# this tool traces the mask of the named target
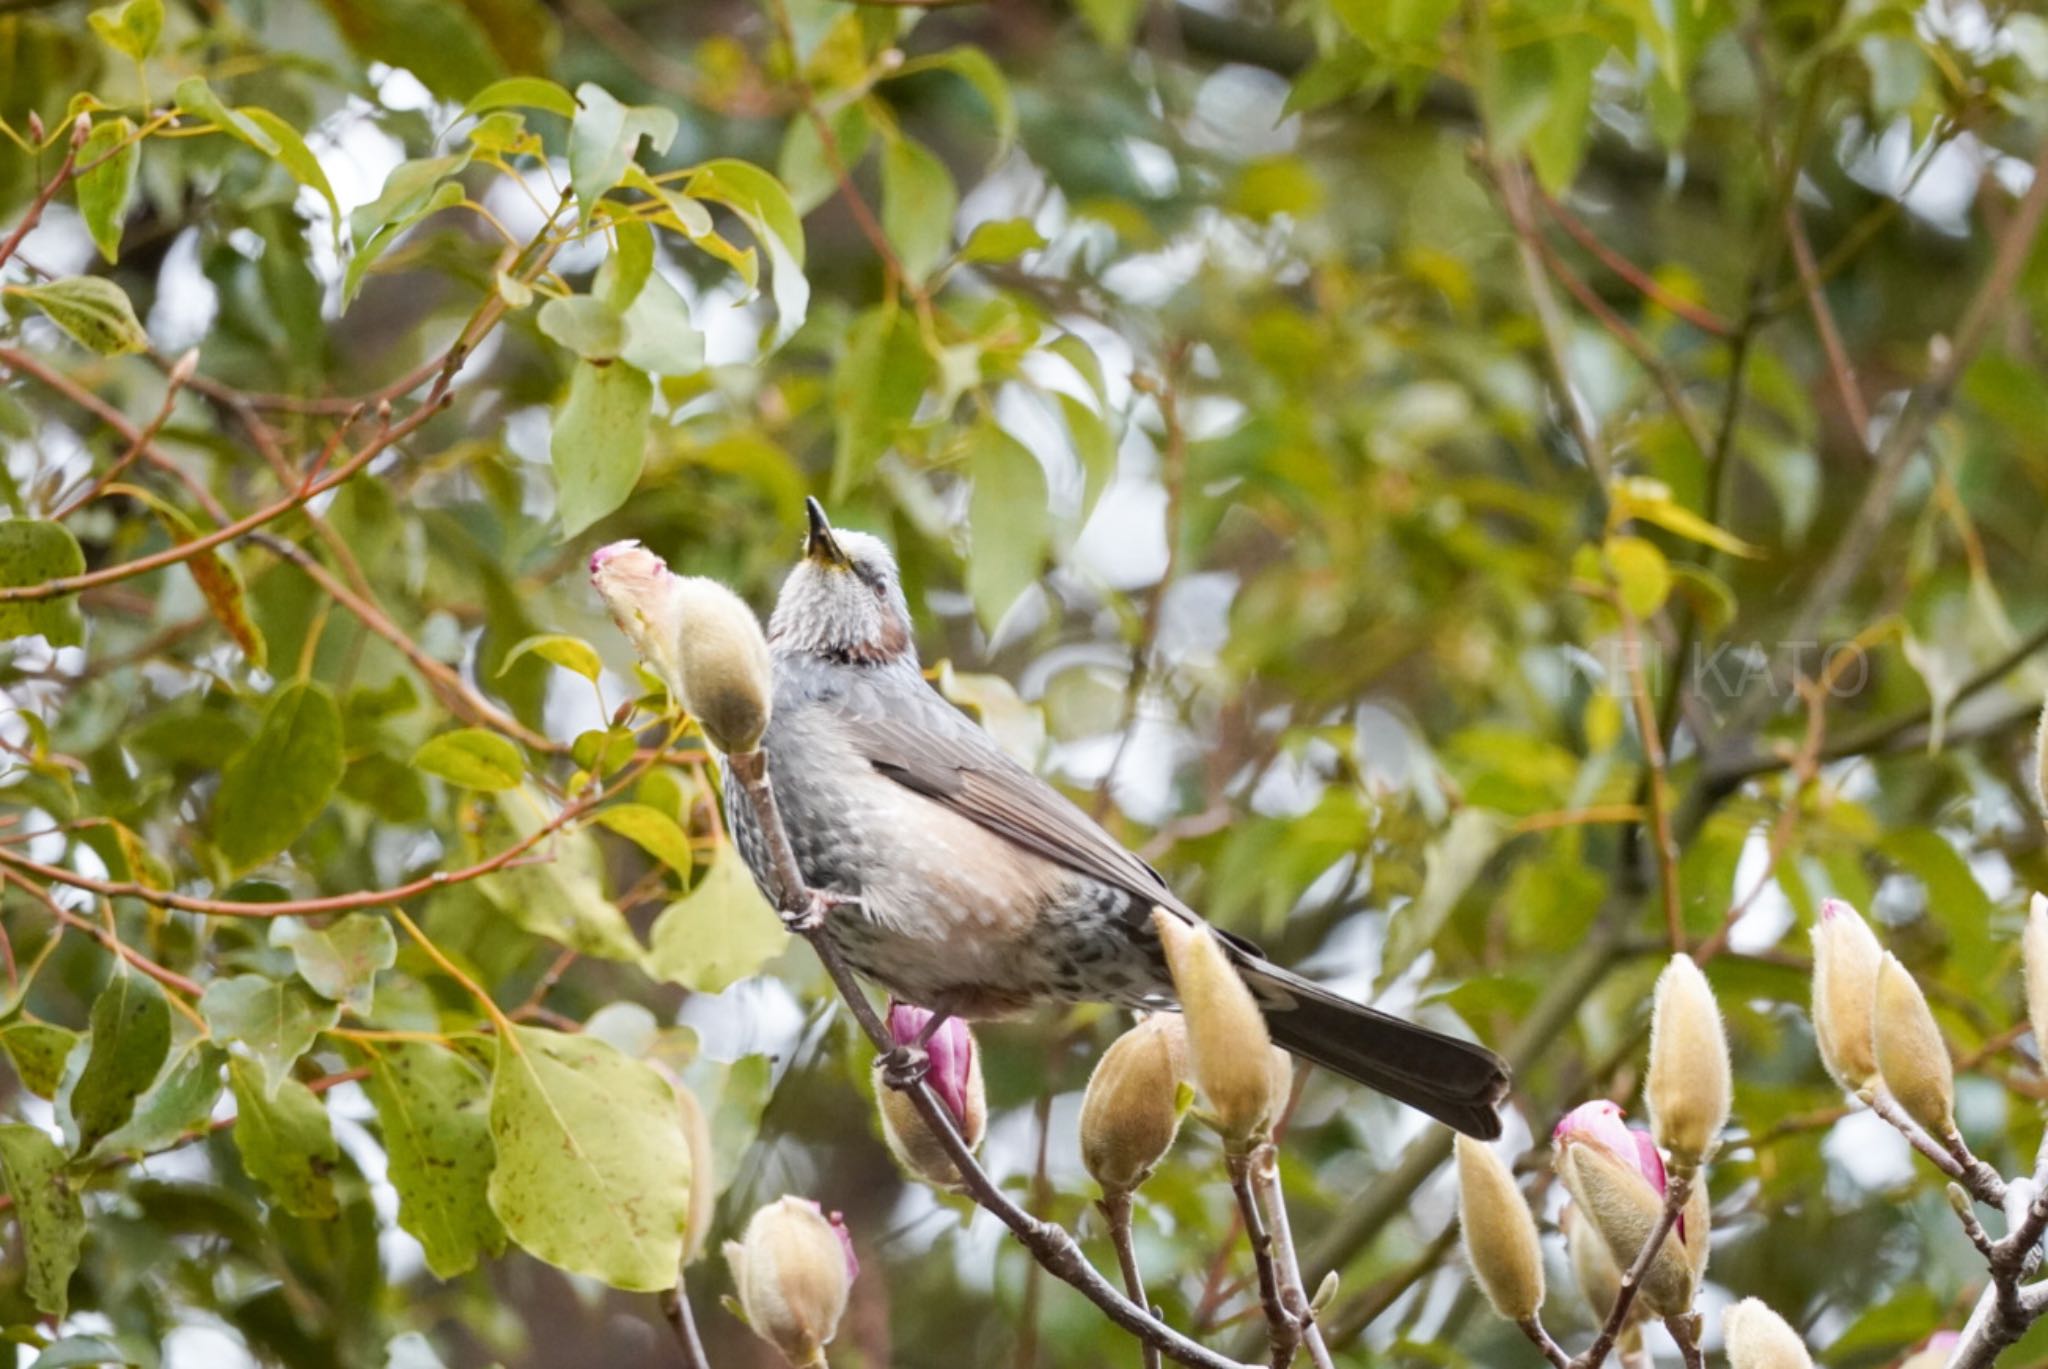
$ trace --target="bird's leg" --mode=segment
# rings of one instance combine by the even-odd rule
[[[815,931],[822,927],[828,915],[836,908],[861,905],[861,897],[828,890],[804,887],[798,895],[796,908],[780,907],[777,911],[786,929],[800,935]]]
[[[891,1089],[908,1090],[926,1077],[929,1071],[930,1061],[927,1046],[935,1034],[952,1016],[946,1011],[936,1011],[912,1040],[896,1046],[878,1057],[883,1081]]]

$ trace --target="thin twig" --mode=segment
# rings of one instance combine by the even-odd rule
[[[711,1363],[704,1349],[683,1285],[679,1282],[677,1286],[661,1293],[659,1301],[665,1319],[671,1328],[681,1352],[686,1369],[711,1369]]]
[[[1515,1324],[1556,1369],[1572,1369],[1573,1360],[1553,1339],[1538,1318],[1532,1316],[1519,1321]]]
[[[1274,1369],[1285,1369],[1292,1363],[1301,1339],[1301,1325],[1283,1301],[1273,1253],[1273,1242],[1251,1188],[1250,1176],[1254,1161],[1250,1154],[1225,1156],[1229,1177],[1256,1272],[1261,1305],[1267,1325],[1270,1354]]]
[[[1112,1244],[1116,1252],[1127,1295],[1134,1304],[1150,1309],[1135,1249],[1132,1228],[1132,1195],[1127,1192],[1106,1193],[1098,1205],[1108,1225]],[[1149,1342],[1140,1342],[1142,1369],[1160,1369],[1161,1361],[1158,1349]]]
[[[1295,1326],[1312,1363],[1319,1369],[1335,1369],[1329,1351],[1315,1321],[1303,1279],[1278,1172],[1277,1147],[1270,1139],[1252,1153],[1250,1171],[1252,1193],[1266,1220],[1282,1304]]]
[[[39,222],[44,211],[77,169],[77,156],[92,132],[90,113],[81,113],[74,122],[66,155],[49,181],[44,184],[31,202],[22,220],[0,245],[0,266],[4,266]]]
[[[1726,338],[1735,335],[1736,326],[1707,308],[1672,293],[1639,267],[1601,241],[1588,225],[1566,206],[1539,187],[1535,191],[1536,199],[1558,224],[1583,248],[1652,303],[1711,335]]]

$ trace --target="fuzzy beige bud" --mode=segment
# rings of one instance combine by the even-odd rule
[[[1723,1315],[1724,1341],[1730,1369],[1814,1369],[1811,1357],[1796,1331],[1759,1299],[1747,1298],[1727,1308]]]
[[[1873,1017],[1878,971],[1885,954],[1869,927],[1849,903],[1831,898],[1823,903],[1819,920],[1812,932],[1814,963],[1812,1020],[1823,1062],[1843,1090],[1858,1094],[1878,1082]]]
[[[2022,939],[2025,995],[2029,1023],[2034,1033],[2038,1049],[2048,1049],[2048,1013],[2048,897],[2036,892],[2032,897]]]
[[[1155,908],[1153,917],[1185,1015],[1192,1074],[1224,1138],[1227,1151],[1242,1155],[1269,1134],[1271,1123],[1283,1100],[1275,1097],[1270,1038],[1263,1018],[1250,992],[1230,962],[1217,935],[1205,927],[1190,925],[1163,909]]]
[[[602,547],[591,559],[591,577],[613,618],[647,666],[664,682],[674,703],[694,717],[713,744],[729,755],[754,751],[769,721],[772,690],[768,649],[757,617],[737,595],[714,580],[674,575],[660,557],[630,540]]]
[[[1875,1008],[1875,1054],[1884,1086],[1908,1116],[1938,1140],[1954,1134],[1954,1084],[1952,1059],[1920,987],[1896,956],[1886,954],[1878,975]]]
[[[1688,1175],[1713,1153],[1728,1117],[1733,1092],[1729,1053],[1721,1015],[1705,976],[1689,955],[1675,955],[1658,980],[1654,998],[1650,1052],[1646,1089],[1653,1135],[1670,1154],[1674,1171]]]
[[[858,1271],[844,1227],[828,1219],[813,1202],[786,1196],[759,1209],[749,1221],[739,1241],[728,1241],[724,1247],[742,1313],[751,1329],[800,1369],[824,1364],[823,1347],[832,1340],[846,1305],[851,1284]]]
[[[772,688],[769,652],[759,620],[745,602],[721,583],[699,577],[681,577],[676,584],[683,626],[680,648],[683,690],[682,703],[716,748],[730,755],[756,750],[769,722]]]
[[[1460,1193],[1460,1222],[1467,1258],[1480,1289],[1499,1316],[1517,1323],[1537,1315],[1545,1296],[1542,1251],[1534,1218],[1509,1169],[1487,1144],[1459,1135],[1455,1141]]]
[[[1123,1034],[1105,1051],[1090,1076],[1078,1119],[1083,1163],[1106,1194],[1128,1193],[1141,1185],[1173,1145],[1184,1110],[1184,1089],[1188,1088],[1187,1027],[1179,1014],[1154,1013]]]
[[[1604,1323],[1618,1300],[1623,1273],[1605,1240],[1575,1204],[1566,1203],[1561,1218],[1561,1226],[1565,1236],[1567,1256],[1578,1288],[1597,1322]]]

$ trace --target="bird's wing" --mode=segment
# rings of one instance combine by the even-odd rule
[[[914,701],[872,690],[848,690],[831,702],[845,726],[847,739],[880,773],[1018,845],[1096,881],[1126,891],[1138,902],[1137,916],[1147,916],[1151,904],[1163,905],[1192,918],[1194,914],[1178,901],[1155,870],[1113,838],[1076,805],[1002,751],[987,733],[921,682]]]

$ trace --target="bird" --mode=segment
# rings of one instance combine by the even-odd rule
[[[1155,907],[1194,926],[1210,927],[1158,874],[1069,799],[1004,751],[980,725],[937,692],[922,673],[900,574],[887,543],[867,533],[834,528],[813,497],[801,557],[782,585],[768,625],[773,704],[761,746],[798,871],[831,909],[819,928],[853,969],[903,1001],[967,1021],[1018,1016],[1042,1005],[1099,1002],[1150,1012],[1176,1007],[1173,984],[1152,918]],[[1277,1045],[1477,1138],[1495,1139],[1511,1077],[1504,1061],[1478,1044],[1428,1029],[1339,995],[1266,959],[1252,943],[1212,927],[1256,1000]],[[743,788],[728,769],[725,795],[735,846],[765,892],[776,888],[769,845]]]

